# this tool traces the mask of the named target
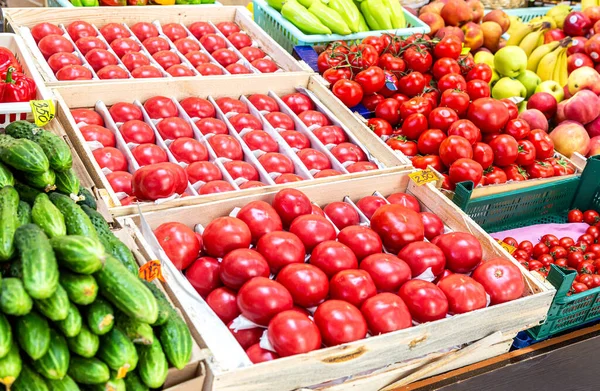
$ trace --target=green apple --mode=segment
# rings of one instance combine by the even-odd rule
[[[477,63],[484,63],[488,65],[493,69],[494,67],[494,56],[492,53],[483,51],[478,51],[474,56],[474,62]]]
[[[494,68],[500,75],[515,78],[525,71],[527,67],[528,57],[524,50],[517,46],[506,46],[497,51],[494,57]]]
[[[499,73],[492,69],[493,74],[492,77],[492,78],[489,83],[490,87],[493,87],[495,84],[500,78]]]
[[[549,93],[555,97],[558,104],[564,99],[564,89],[560,85],[560,84],[555,81],[551,80],[547,80],[540,83],[535,89],[535,93],[540,92],[545,92]]]
[[[541,83],[541,79],[535,72],[528,70],[524,70],[526,71],[519,75],[516,79],[520,82],[526,87],[527,91],[527,98],[534,94],[537,86]]]
[[[500,100],[500,99],[516,97],[526,98],[527,92],[526,87],[517,80],[507,77],[503,77],[496,83],[492,89],[492,98]]]

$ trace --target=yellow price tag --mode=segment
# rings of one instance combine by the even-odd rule
[[[30,103],[36,126],[42,127],[51,121],[55,116],[55,106],[51,100],[31,100]]]
[[[501,247],[502,247],[508,252],[512,255],[513,253],[517,248],[506,243],[501,240],[496,241],[499,243]]]
[[[419,186],[427,183],[437,181],[438,177],[428,168],[428,169],[418,171],[408,174],[411,179]]]
[[[161,264],[159,260],[151,260],[139,268],[139,278],[143,279],[150,282],[157,278],[162,282],[165,282],[164,278],[162,274]]]

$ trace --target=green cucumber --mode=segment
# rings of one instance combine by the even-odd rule
[[[49,238],[52,238],[66,235],[66,227],[64,217],[57,207],[51,202],[47,194],[43,193],[39,193],[34,200],[32,211],[32,220],[36,225],[40,226]]]
[[[76,203],[81,206],[85,205],[94,210],[98,209],[97,208],[97,205],[96,200],[91,191],[86,188],[82,187],[80,187],[80,191],[78,195],[80,200]]]
[[[19,227],[20,226],[24,225],[29,224],[32,222],[32,211],[31,206],[27,203],[23,201],[19,201],[17,212],[17,218]]]
[[[15,326],[16,338],[22,350],[34,360],[38,360],[47,353],[50,345],[50,329],[47,320],[37,312],[33,311],[28,314],[17,318],[16,317]]]
[[[54,380],[46,379],[46,382],[52,391],[80,391],[79,387],[72,378],[66,375],[60,380]]]
[[[49,319],[53,321],[60,321],[66,319],[68,315],[70,306],[68,294],[64,288],[59,284],[54,294],[46,299],[38,299],[34,301],[36,309]]]
[[[192,352],[192,339],[191,334],[184,320],[173,309],[173,312],[166,323],[159,328],[159,338],[169,363],[176,368],[181,370],[187,365],[191,358]]]
[[[156,321],[151,325],[155,326],[159,326],[165,324],[171,315],[172,311],[171,303],[168,300],[163,292],[153,282],[142,280],[143,283],[149,288],[156,300],[158,304],[158,316]]]
[[[139,359],[138,364],[138,373],[144,384],[151,388],[157,388],[163,385],[167,377],[168,371],[168,362],[161,346],[157,338],[155,336],[154,341],[151,345],[136,345],[137,347]]]
[[[71,235],[80,235],[95,238],[97,238],[96,231],[89,218],[83,211],[80,206],[75,203],[72,199],[65,195],[55,192],[48,195],[51,201],[59,210],[63,214],[68,234]]]
[[[67,343],[71,352],[75,353],[80,356],[88,358],[94,357],[99,347],[99,337],[91,332],[86,325],[82,325],[79,333],[76,337],[67,338]]]
[[[72,198],[77,197],[80,191],[80,183],[79,179],[72,168],[61,172],[57,171],[55,183],[57,191],[66,195],[68,195]]]
[[[113,328],[110,332],[104,335],[100,339],[100,348],[95,356],[107,364],[110,368],[118,373],[118,378],[124,378],[129,371],[133,371],[136,367],[138,363],[138,355],[135,346],[120,329]]]
[[[63,320],[55,322],[58,329],[67,337],[73,337],[77,336],[80,332],[82,325],[82,317],[80,313],[78,308],[72,303],[70,303],[69,309],[67,317]]]
[[[33,130],[37,128],[36,124],[23,120],[19,120],[11,123],[5,127],[5,133],[10,136],[16,139],[20,139],[23,138],[31,140],[33,139]]]
[[[6,356],[10,350],[11,345],[13,340],[12,332],[12,328],[4,314],[0,313],[0,358]]]
[[[14,186],[15,182],[14,176],[13,175],[10,169],[5,165],[1,163],[0,164],[0,188],[2,188],[6,186]]]
[[[109,302],[98,297],[87,309],[87,323],[90,329],[94,334],[103,335],[109,332],[113,328],[114,322],[114,310]]]
[[[13,139],[5,135],[3,145],[0,149],[0,159],[1,161],[19,171],[23,171],[27,173],[36,174],[40,174],[46,171],[50,168],[48,159],[40,146],[34,142],[26,139]],[[7,137],[11,140],[6,139]]]
[[[31,368],[27,365],[23,365],[19,376],[10,389],[13,391],[50,391],[47,386],[42,376],[37,373]]]
[[[47,353],[38,360],[34,361],[33,365],[39,374],[48,379],[57,380],[62,379],[66,374],[69,366],[70,356],[69,350],[65,338],[55,330],[51,329],[50,332],[51,337],[50,346]]]
[[[138,374],[137,371],[132,371],[134,372],[129,372],[125,378],[126,390],[129,391],[149,391],[149,388],[143,383]]]
[[[2,312],[8,315],[21,316],[28,314],[31,310],[33,305],[33,301],[26,291],[21,280],[17,278],[4,278],[0,290],[0,308]]]
[[[5,356],[0,359],[0,383],[5,385],[8,390],[11,386],[19,376],[21,372],[22,368],[22,361],[19,353],[19,349],[18,345],[16,341],[12,341],[10,350]]]
[[[92,275],[75,274],[63,270],[60,275],[60,283],[65,290],[71,302],[80,305],[88,305],[94,302],[98,293],[98,284]]]
[[[46,193],[57,189],[55,184],[56,180],[56,175],[54,170],[50,169],[42,173],[34,173],[36,174],[28,173],[21,173],[20,178],[27,184]]]
[[[20,182],[16,182],[14,186],[18,193],[21,201],[26,201],[29,205],[33,206],[36,198],[42,192],[32,187],[27,185]]]
[[[101,290],[101,294],[117,308],[127,315],[140,321],[151,324],[155,322],[158,316],[158,306],[155,298],[138,277],[131,274],[118,260],[111,256],[107,256],[103,268],[98,272],[94,274]]]
[[[58,284],[58,265],[49,240],[41,228],[34,224],[28,224],[18,228],[15,233],[15,245],[19,251],[23,270],[23,281],[25,288],[31,297],[35,299],[45,299],[53,295],[57,288]]]
[[[65,141],[59,136],[49,131],[38,128],[33,130],[33,141],[39,145],[44,152],[48,159],[49,165],[51,168],[57,171],[66,171],[72,167],[72,155],[69,147]]]
[[[85,274],[91,274],[101,269],[105,255],[105,251],[103,246],[97,239],[78,235],[71,235],[67,236],[55,237],[49,240],[58,260],[59,265],[68,269],[76,273]]]
[[[19,196],[15,188],[7,186],[0,189],[0,262],[6,261],[12,258],[15,253],[14,238],[19,222],[17,215],[19,200]]]
[[[110,374],[109,369],[105,363],[95,358],[85,358],[74,356],[71,359],[68,374],[73,380],[80,384],[84,384],[89,385],[105,383],[110,379]]]
[[[126,386],[125,380],[118,377],[117,373],[111,370],[111,375],[109,380],[105,383],[101,384],[97,384],[89,387],[89,391],[123,391],[130,390]]]
[[[116,317],[116,322],[115,320],[116,327],[120,329],[133,343],[138,344],[142,344],[149,345],[153,342],[154,336],[153,330],[151,326],[146,323],[140,322],[125,315],[119,312]]]

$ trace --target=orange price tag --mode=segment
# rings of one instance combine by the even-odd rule
[[[161,264],[159,260],[151,260],[139,268],[139,278],[143,279],[150,282],[157,278],[162,282],[165,282],[164,278],[162,274]]]
[[[501,240],[496,241],[508,252],[510,253],[508,254],[513,254],[513,253],[517,248],[506,243]]]

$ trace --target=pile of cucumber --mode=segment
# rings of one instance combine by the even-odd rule
[[[169,366],[182,369],[191,359],[192,339],[186,324],[157,286],[138,278],[138,268],[132,253],[111,231],[90,194],[76,203],[73,195],[81,194],[79,187],[63,188],[55,180],[56,192],[30,177],[52,171],[56,180],[60,175],[54,163],[46,164],[59,155],[65,160],[66,153],[56,153],[58,147],[49,148],[48,137],[39,135],[44,130],[36,130],[34,140],[0,134],[0,384],[13,391],[88,390],[135,391],[161,387],[165,382]],[[24,126],[20,123],[19,135],[13,128],[13,136],[25,135]]]

